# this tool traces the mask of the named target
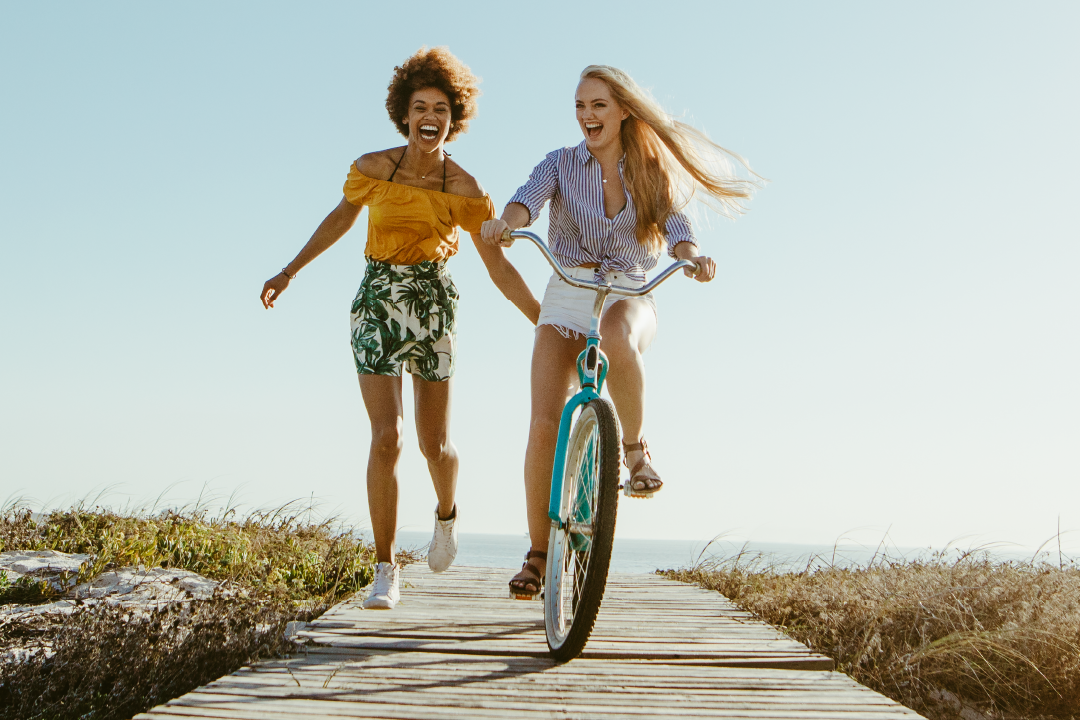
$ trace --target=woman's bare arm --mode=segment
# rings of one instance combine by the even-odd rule
[[[540,310],[540,304],[533,295],[521,275],[506,257],[502,247],[485,243],[478,234],[472,232],[471,236],[492,280],[505,297],[509,300],[535,325],[538,321]]]
[[[482,226],[480,236],[483,242],[491,246],[501,246],[508,247],[513,243],[502,239],[505,232],[515,230],[528,225],[530,218],[530,213],[527,207],[521,203],[513,202],[506,205],[502,214],[501,218],[485,221]]]
[[[295,258],[284,267],[283,271],[265,283],[261,296],[265,308],[273,307],[273,303],[289,285],[290,277],[294,277],[299,271],[336,242],[353,226],[363,207],[353,205],[343,198],[339,204],[322,222]]]

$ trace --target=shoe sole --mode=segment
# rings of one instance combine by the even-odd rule
[[[383,603],[374,603],[370,604],[366,603],[361,607],[366,610],[391,610],[395,608],[396,603]]]
[[[453,564],[455,557],[444,567],[440,567],[438,568],[434,566],[429,562],[428,564],[429,568],[432,572],[439,573],[444,572],[450,568]]]

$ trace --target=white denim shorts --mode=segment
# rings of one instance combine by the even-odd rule
[[[553,325],[564,337],[577,336],[586,336],[589,331],[596,294],[594,290],[573,287],[561,280],[554,272],[546,288],[537,325]],[[646,283],[628,278],[622,271],[609,271],[605,276],[606,281],[614,285],[636,288]],[[594,268],[576,267],[567,269],[567,274],[575,279],[592,280],[595,272]],[[605,300],[604,313],[613,303],[629,298],[621,295],[609,294]],[[657,310],[654,295],[650,293],[639,299],[649,303],[655,316]]]

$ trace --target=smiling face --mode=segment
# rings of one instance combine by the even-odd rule
[[[449,131],[451,123],[451,106],[448,96],[441,90],[434,88],[425,88],[413,92],[410,99],[408,115],[402,120],[409,125],[409,140],[425,152],[431,152],[443,144]]]
[[[630,115],[621,107],[614,98],[608,85],[598,78],[584,78],[578,85],[575,98],[577,120],[590,149],[598,150],[619,141],[622,121]]]

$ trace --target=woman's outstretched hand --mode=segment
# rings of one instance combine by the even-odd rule
[[[513,244],[513,240],[506,237],[510,231],[510,227],[506,221],[500,218],[495,218],[482,223],[480,236],[483,242],[488,245],[493,246],[509,247]]]
[[[686,258],[697,265],[696,271],[690,268],[684,268],[684,272],[688,277],[692,277],[700,282],[708,282],[714,279],[716,270],[715,262],[710,258],[706,256],[695,256]]]
[[[265,282],[260,298],[265,308],[272,308],[274,302],[284,291],[288,286],[290,282],[289,278],[282,273],[278,274]]]

